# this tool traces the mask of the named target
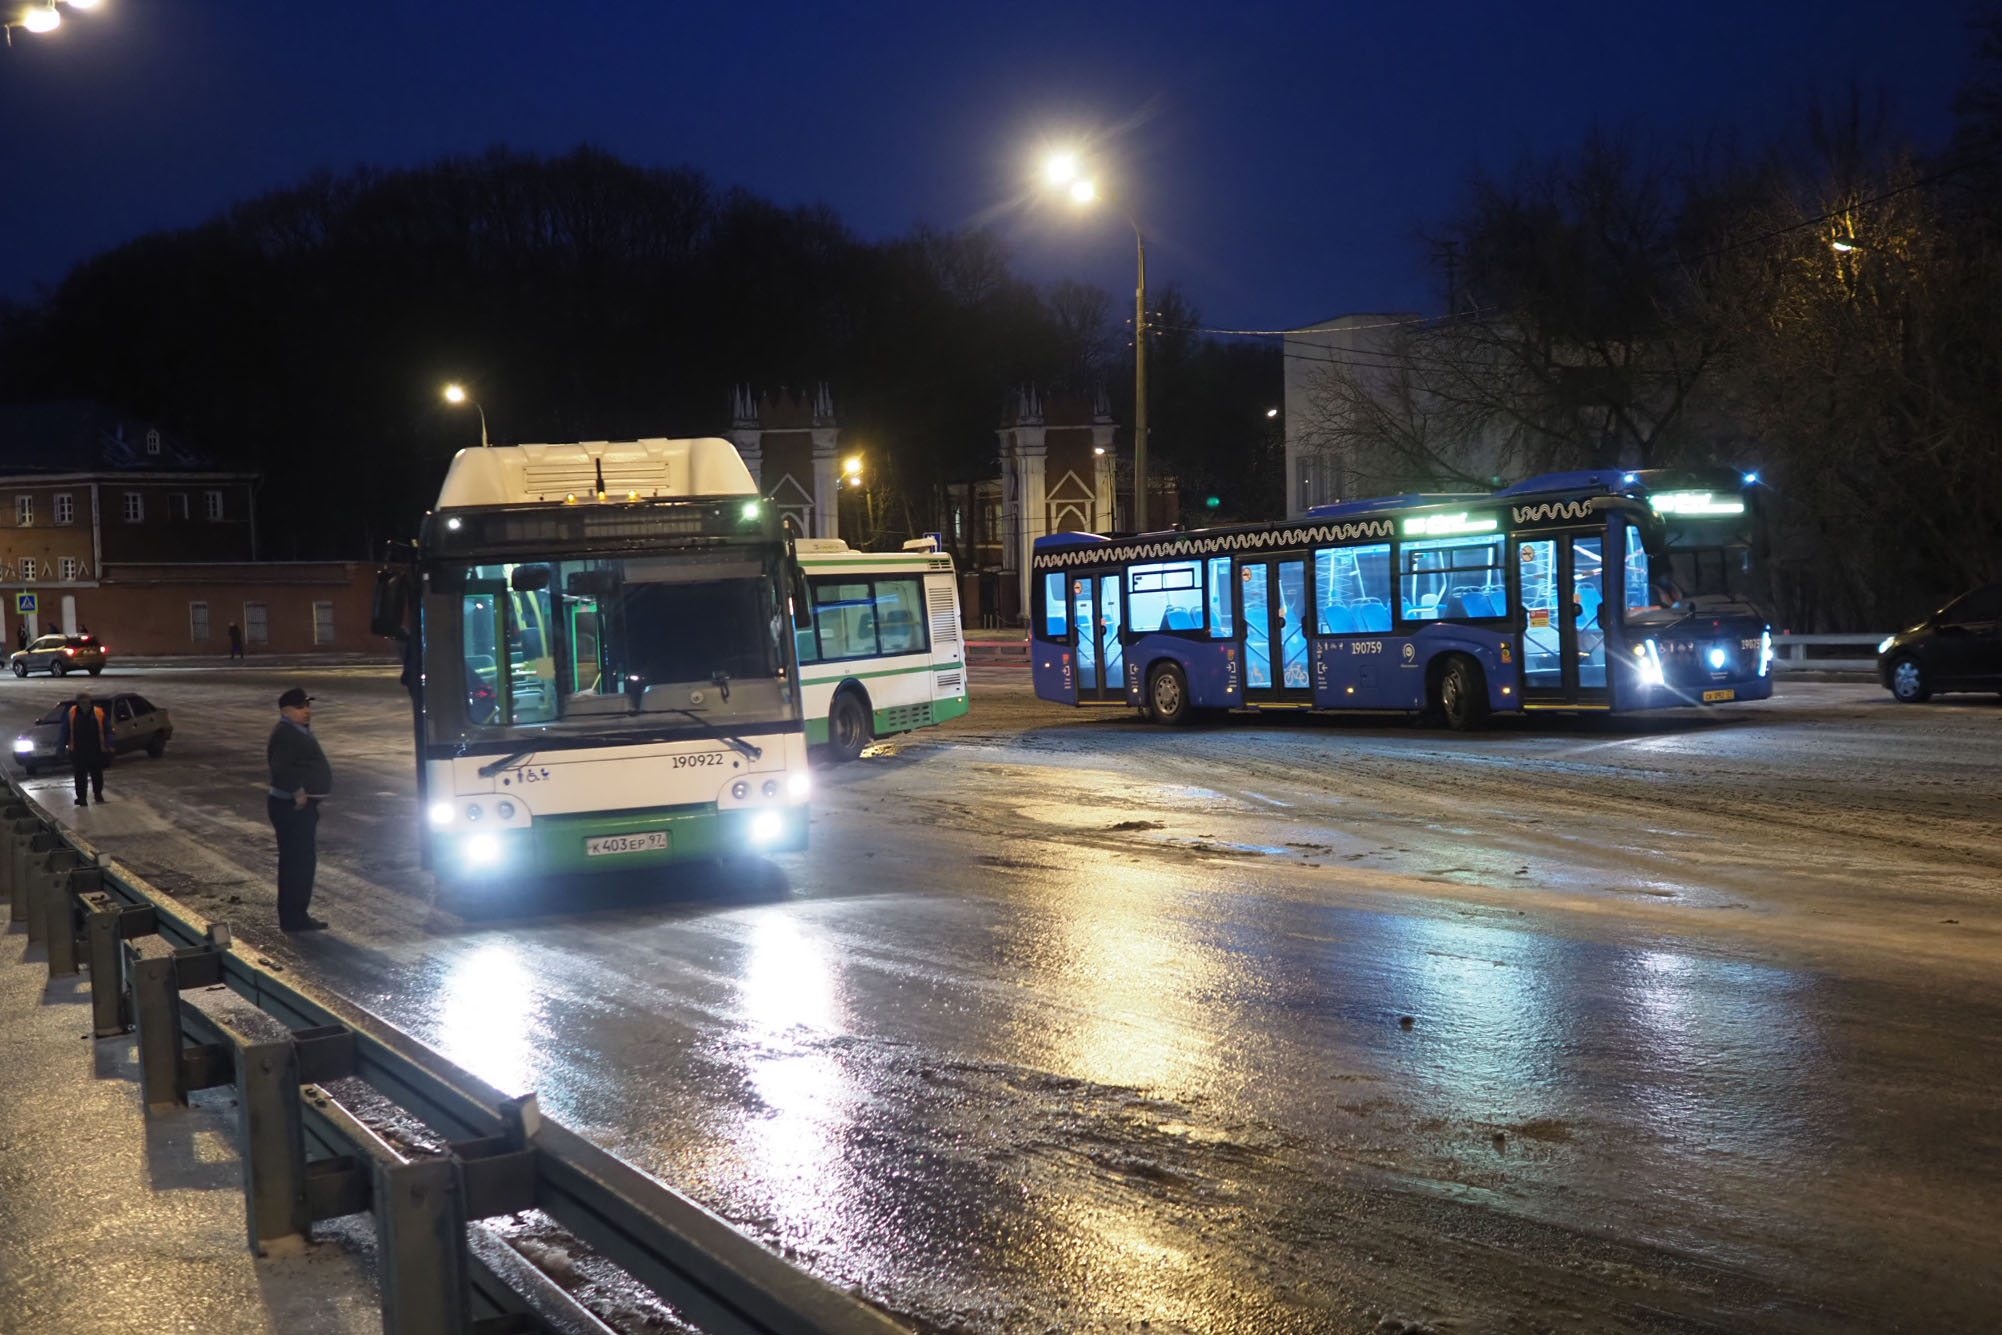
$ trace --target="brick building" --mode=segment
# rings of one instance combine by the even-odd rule
[[[242,627],[252,652],[382,652],[366,628],[373,570],[358,562],[257,562],[256,475],[222,470],[148,423],[94,404],[70,403],[0,406],[0,642],[11,648],[21,635],[89,628],[117,654],[223,654],[232,622]]]

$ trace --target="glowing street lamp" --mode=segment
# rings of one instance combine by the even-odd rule
[[[1146,256],[1144,232],[1133,213],[1121,204],[1120,211],[1132,227],[1136,237],[1137,267],[1135,322],[1134,495],[1133,523],[1135,531],[1146,531],[1148,523],[1147,465],[1148,461]],[[1044,161],[1042,177],[1050,188],[1065,189],[1071,202],[1081,208],[1098,202],[1101,192],[1097,182],[1085,174],[1080,153],[1068,149],[1051,152]]]
[[[443,396],[447,402],[456,406],[470,402],[479,416],[481,432],[481,445],[484,449],[489,446],[487,426],[483,408],[477,400],[470,399],[468,393],[462,385],[452,382],[444,387]]]
[[[24,13],[20,24],[30,32],[39,34],[53,31],[60,26],[61,16],[51,3],[47,8],[31,8]]]

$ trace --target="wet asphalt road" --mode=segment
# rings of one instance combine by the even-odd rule
[[[503,907],[470,921],[432,911],[414,852],[407,708],[390,672],[238,670],[125,677],[175,713],[168,757],[114,767],[111,805],[74,814],[92,838],[172,892],[507,1089],[538,1089],[544,1106],[822,1274],[930,1331],[1366,1331],[1405,1321],[1444,1331],[1785,1331],[1989,1329],[2002,1297],[2002,700],[1966,696],[1908,709],[1869,685],[1791,685],[1770,705],[1634,720],[1545,720],[1465,738],[1382,721],[1242,720],[1180,732],[1035,702],[1019,670],[975,670],[975,712],[951,728],[896,739],[856,765],[818,772],[812,853],[775,860],[749,881],[700,872]],[[340,787],[322,822],[321,935],[288,942],[270,929],[272,849],[262,810],[262,751],[278,689],[309,680]],[[65,692],[53,682],[0,680],[0,722],[12,727]]]

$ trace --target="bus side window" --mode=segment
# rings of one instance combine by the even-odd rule
[[[1060,572],[1046,573],[1043,579],[1043,614],[1039,624],[1044,638],[1060,641],[1067,639],[1069,626],[1064,574]]]
[[[875,582],[876,619],[881,653],[885,655],[923,652],[927,650],[926,625],[921,614],[922,602],[919,579],[880,579]]]
[[[498,666],[500,659],[499,599],[505,595],[499,591],[465,594],[462,599],[462,649],[466,670],[466,705],[468,719],[475,724],[488,724],[494,721],[499,705],[499,681]]]
[[[1233,601],[1233,582],[1231,576],[1231,557],[1221,557],[1208,560],[1208,604],[1210,636],[1217,639],[1232,638],[1235,634]]]

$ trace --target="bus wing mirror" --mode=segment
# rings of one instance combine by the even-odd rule
[[[812,615],[808,597],[808,588],[803,568],[794,560],[789,563],[790,600],[792,605],[792,620],[795,631],[809,629],[812,623]]]
[[[401,640],[407,635],[407,625],[411,596],[409,576],[402,570],[385,569],[378,571],[371,606],[371,630],[374,635]]]
[[[523,565],[515,568],[510,577],[511,588],[516,592],[530,592],[543,590],[551,584],[553,572],[548,565]]]

